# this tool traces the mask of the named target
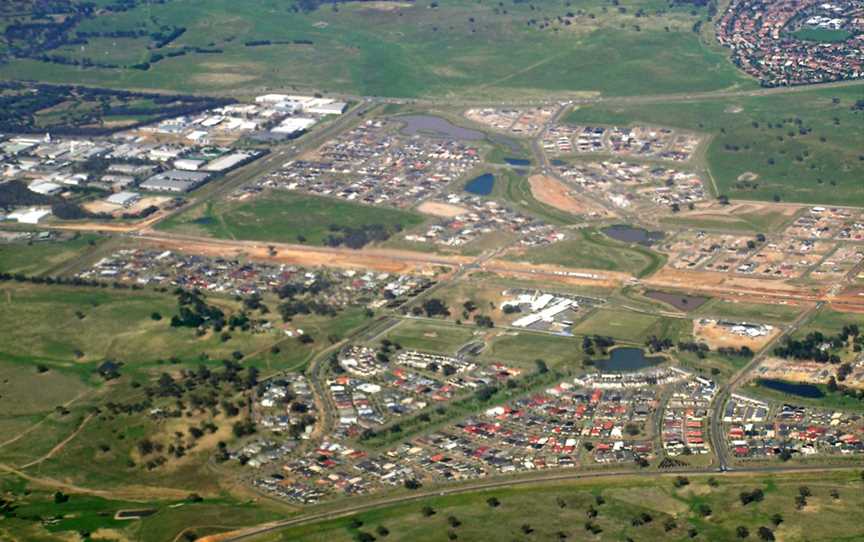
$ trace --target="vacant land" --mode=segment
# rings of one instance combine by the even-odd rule
[[[686,212],[662,218],[661,222],[672,226],[724,231],[764,233],[777,231],[793,220],[800,208],[795,206],[753,203],[748,202],[726,206],[714,205],[707,209],[700,209],[690,212]]]
[[[583,229],[569,234],[572,238],[547,247],[539,247],[509,254],[508,259],[540,264],[548,264],[576,268],[593,269],[628,272],[640,277],[650,275],[662,266],[665,261],[664,256],[644,247],[618,242],[593,229]]]
[[[0,244],[0,272],[13,273],[18,273],[30,276],[48,273],[84,254],[95,249],[104,239],[98,235],[88,234],[83,234],[67,240],[53,241],[43,241],[28,243]]]
[[[296,86],[363,95],[406,96],[522,96],[544,91],[564,94],[582,91],[618,95],[713,90],[736,86],[754,87],[755,83],[738,72],[718,50],[705,46],[690,28],[706,12],[704,7],[669,6],[652,0],[628,0],[616,8],[597,0],[572,8],[559,3],[516,3],[503,6],[459,0],[387,6],[358,2],[298,11],[294,4],[257,0],[242,2],[213,0],[206,2],[142,3],[126,11],[106,12],[86,20],[71,32],[109,33],[184,28],[184,33],[157,49],[148,40],[92,37],[86,45],[47,52],[69,60],[124,64],[124,68],[67,65],[25,58],[0,66],[0,77],[167,90],[221,92]],[[128,64],[149,59],[149,65],[131,69]],[[317,2],[297,4],[313,8]]]
[[[862,86],[817,89],[772,96],[714,99],[632,105],[600,105],[580,107],[567,118],[574,123],[649,123],[706,132],[712,136],[707,152],[707,163],[721,194],[740,199],[773,200],[814,204],[861,205],[864,201],[864,185],[860,182],[864,169],[861,151],[864,146],[864,132],[860,129],[864,113],[855,103],[863,97]]]
[[[573,369],[579,367],[583,358],[581,352],[581,340],[571,337],[529,332],[508,332],[495,337],[489,346],[483,353],[483,357],[493,361],[517,362],[523,364],[531,364],[534,360],[541,359],[552,367],[559,367],[563,369]]]
[[[163,229],[192,233],[203,233],[217,238],[325,245],[331,236],[341,236],[340,231],[347,228],[357,230],[376,225],[382,226],[391,234],[420,224],[424,219],[421,215],[411,212],[351,203],[328,198],[279,191],[242,202],[227,202],[198,208],[162,225]]]
[[[749,530],[749,539],[756,540],[760,526],[770,529],[777,540],[852,540],[859,530],[853,511],[864,505],[864,496],[857,473],[820,474],[780,476],[722,476],[715,486],[708,485],[707,476],[690,476],[688,485],[679,489],[673,488],[673,477],[639,481],[635,478],[603,482],[580,481],[532,487],[520,487],[430,498],[419,502],[384,507],[350,517],[297,527],[259,538],[258,542],[285,541],[354,541],[360,531],[374,534],[380,525],[390,532],[387,540],[435,541],[446,540],[451,532],[460,540],[585,540],[602,538],[587,531],[591,527],[606,540],[608,533],[617,535],[611,539],[654,541],[698,539],[713,540],[734,540],[739,525]],[[764,501],[744,506],[739,502],[739,493],[757,488],[764,492]],[[803,485],[813,493],[803,511],[796,511],[794,499]],[[777,527],[770,520],[777,513],[782,521]],[[486,501],[495,498],[501,504],[492,508]],[[422,514],[424,506],[430,507],[434,514]],[[836,489],[841,497],[835,499],[828,494]],[[455,528],[451,516],[458,520]],[[813,527],[817,517],[819,528]]]

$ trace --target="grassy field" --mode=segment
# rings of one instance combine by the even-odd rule
[[[71,239],[59,241],[42,241],[29,244],[16,243],[12,244],[0,244],[0,272],[13,273],[19,273],[30,276],[48,273],[52,270],[95,248],[104,239],[99,236],[92,234],[83,234]]]
[[[861,327],[864,320],[860,314],[837,312],[826,307],[821,309],[818,313],[797,331],[795,337],[802,337],[811,332],[818,331],[828,336],[835,335],[846,325],[856,324]]]
[[[530,363],[537,359],[542,359],[551,367],[557,367],[562,369],[579,368],[583,357],[581,350],[581,340],[576,338],[539,333],[520,332],[500,335],[493,340],[482,354],[484,358],[495,361],[516,362],[523,364]]]
[[[841,88],[817,89],[772,96],[728,98],[631,105],[600,105],[580,107],[568,116],[568,121],[576,123],[649,123],[701,131],[712,136],[707,152],[707,163],[721,193],[736,198],[768,201],[778,197],[783,201],[813,204],[863,205],[864,201],[864,185],[860,182],[864,169],[861,150],[864,146],[864,132],[860,129],[864,112],[853,108],[856,101],[864,98],[864,87],[855,85]]]
[[[830,474],[720,476],[716,488],[709,485],[706,476],[689,476],[689,485],[675,490],[672,476],[648,480],[633,478],[597,482],[588,480],[531,487],[516,487],[430,498],[418,502],[387,506],[353,516],[296,527],[257,538],[256,542],[290,541],[295,542],[337,542],[355,540],[359,531],[375,534],[380,525],[390,532],[385,540],[426,542],[453,539],[450,532],[459,540],[558,540],[560,531],[569,540],[599,540],[682,541],[690,539],[720,541],[736,539],[736,528],[741,525],[749,529],[749,540],[758,540],[757,532],[760,527],[770,527],[778,541],[852,541],[861,533],[854,511],[864,505],[864,494],[858,472]],[[739,500],[739,493],[761,488],[765,495],[763,502],[743,506]],[[795,511],[794,499],[803,485],[813,492],[804,511]],[[594,536],[586,530],[586,512],[593,508],[598,514],[587,522],[603,531]],[[780,514],[782,521],[777,528],[770,522],[773,514]],[[420,513],[423,506],[430,506],[435,513],[428,517]],[[641,514],[649,514],[650,522],[633,522]],[[495,497],[501,504],[491,508],[486,500]],[[828,495],[833,488],[839,492],[840,498],[835,500]],[[351,526],[354,518],[362,523],[361,527]],[[454,528],[451,516],[459,521]],[[602,496],[602,504],[598,504],[597,495]]]
[[[731,213],[722,211],[669,216],[661,218],[661,223],[676,227],[684,227],[688,228],[740,232],[765,233],[778,231],[792,221],[794,217],[779,210],[773,210],[769,208],[751,212]]]
[[[448,354],[453,354],[458,348],[472,340],[476,328],[469,326],[464,327],[446,323],[438,323],[427,321],[405,320],[387,333],[386,338],[401,345],[406,349],[411,349]]]
[[[228,202],[196,208],[160,225],[161,229],[210,235],[219,238],[293,243],[302,242],[321,246],[333,232],[330,226],[358,228],[379,223],[391,229],[398,227],[406,229],[420,224],[424,219],[421,215],[411,212],[352,203],[330,198],[319,197],[284,191],[278,191],[241,203]]]
[[[509,254],[508,259],[526,261],[537,264],[548,264],[568,267],[627,272],[642,277],[652,274],[665,263],[665,256],[641,246],[623,243],[611,239],[596,230],[584,229],[571,234],[574,238],[546,246],[532,248],[520,253]]]
[[[748,303],[728,301],[720,299],[712,299],[702,306],[695,312],[695,316],[700,316],[743,321],[751,321],[769,323],[791,323],[803,311],[802,307],[787,305]]]
[[[237,350],[254,360],[273,368],[295,366],[309,359],[314,352],[325,344],[327,335],[343,336],[365,320],[361,310],[345,310],[334,318],[313,316],[296,318],[295,325],[303,327],[317,341],[309,345],[301,345],[275,333],[245,333],[237,330],[226,343],[217,334],[210,332],[197,338],[194,329],[170,327],[169,320],[178,310],[175,296],[144,290],[136,291],[7,283],[0,285],[0,329],[4,329],[4,339],[0,345],[0,358],[5,362],[32,365],[38,362],[60,369],[70,369],[89,376],[96,365],[105,359],[116,359],[133,365],[153,365],[160,359],[178,358],[182,361],[197,361],[203,352],[215,360],[228,358]],[[229,312],[238,308],[235,302],[212,298],[208,300]],[[278,342],[287,342],[278,356],[269,355],[269,347]],[[163,318],[156,322],[150,316],[157,311]]]
[[[578,9],[554,2],[498,4],[447,0],[432,3],[345,3],[333,8],[327,4],[312,12],[294,12],[290,3],[262,1],[195,0],[182,2],[144,3],[127,11],[109,12],[89,20],[74,30],[97,32],[137,29],[146,21],[148,32],[162,25],[187,29],[183,35],[158,51],[162,54],[186,50],[185,55],[161,60],[147,70],[84,68],[23,59],[0,66],[0,77],[85,83],[91,85],[215,92],[250,92],[254,89],[300,87],[367,95],[404,96],[526,96],[542,92],[570,93],[584,91],[616,95],[714,90],[735,86],[751,88],[756,84],[736,70],[718,49],[704,45],[691,28],[706,9],[670,5],[656,0],[623,0],[616,9],[598,0],[581,3]],[[148,56],[145,42],[134,39],[93,39],[86,47],[62,51],[70,56],[127,62]],[[271,44],[248,46],[252,40],[269,40]],[[550,26],[542,29],[537,22],[549,18]]]
[[[573,328],[573,333],[581,335],[599,335],[610,336],[618,340],[632,343],[643,344],[649,337],[668,338],[674,342],[690,339],[692,332],[692,324],[690,319],[671,318],[650,314],[614,309],[601,308],[590,314],[588,318],[576,324]]]

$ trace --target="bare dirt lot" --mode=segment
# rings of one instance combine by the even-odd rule
[[[574,195],[572,190],[568,186],[554,178],[543,175],[532,175],[529,179],[531,191],[534,197],[540,202],[570,213],[579,215],[590,214],[594,216],[607,216],[608,212]]]
[[[144,241],[161,248],[218,257],[236,257],[314,267],[318,266],[357,269],[361,268],[394,273],[409,273],[432,274],[444,267],[450,269],[469,263],[472,259],[463,257],[435,255],[402,250],[386,249],[372,249],[354,250],[350,249],[241,241],[200,239],[190,236],[181,236],[175,235],[163,237],[157,234],[141,236]]]
[[[418,212],[439,217],[452,218],[467,213],[467,209],[462,207],[450,204],[432,201],[426,201],[416,208]]]
[[[713,350],[722,347],[733,347],[738,348],[746,346],[755,352],[760,350],[782,331],[776,325],[765,336],[753,337],[740,335],[732,332],[728,327],[715,324],[717,322],[701,323],[698,319],[694,321],[694,337],[698,340],[707,343]]]

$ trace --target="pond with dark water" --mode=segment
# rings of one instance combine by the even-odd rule
[[[664,302],[680,310],[689,312],[698,308],[705,304],[711,298],[700,296],[687,295],[676,293],[652,290],[645,293],[646,297]]]
[[[508,157],[504,159],[505,163],[513,166],[524,167],[530,166],[531,162],[530,160],[521,158]]]
[[[818,399],[824,397],[825,393],[817,386],[812,384],[788,382],[789,381],[770,379],[759,379],[758,384],[768,389],[804,398]]]
[[[666,236],[662,231],[651,231],[641,228],[625,225],[614,225],[602,229],[601,231],[610,238],[620,241],[631,243],[637,243],[645,246],[649,246],[661,240]]]
[[[397,117],[397,120],[403,123],[402,133],[409,135],[422,135],[441,138],[446,138],[458,140],[474,141],[486,139],[486,135],[482,132],[458,126],[453,124],[447,120],[439,117],[428,115],[409,115]]]
[[[595,367],[603,372],[632,372],[636,371],[660,364],[664,361],[664,357],[654,356],[646,356],[644,352],[641,348],[627,347],[621,347],[610,350],[608,359],[598,360],[594,362]]]
[[[467,182],[464,188],[466,191],[473,194],[485,196],[490,194],[494,188],[495,178],[493,174],[489,173],[485,173]]]

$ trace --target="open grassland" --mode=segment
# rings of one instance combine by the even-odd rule
[[[283,191],[278,191],[243,202],[227,202],[199,207],[161,225],[161,229],[199,234],[204,233],[218,238],[295,243],[301,242],[317,245],[324,245],[328,237],[338,233],[334,228],[360,228],[373,225],[382,225],[390,230],[405,229],[418,225],[424,220],[421,215],[411,212],[352,203],[330,198],[306,195]]]
[[[59,504],[54,502],[53,492],[37,486],[29,486],[18,477],[0,476],[4,496],[14,500],[16,515],[0,521],[0,538],[12,541],[60,542],[79,539],[79,533],[91,533],[93,540],[106,540],[152,542],[172,541],[186,529],[200,536],[227,529],[269,521],[278,517],[277,513],[265,505],[245,503],[222,497],[193,502],[180,499],[166,501],[158,500],[136,501],[109,499],[75,493],[69,494],[69,501]],[[150,510],[153,514],[138,520],[114,519],[117,511]],[[53,522],[43,523],[42,519],[59,518]]]
[[[569,234],[572,238],[547,246],[542,246],[528,249],[523,252],[515,252],[508,255],[508,259],[540,264],[549,264],[567,267],[627,272],[639,277],[650,275],[662,267],[665,262],[665,256],[642,246],[618,242],[593,229],[583,229]]]
[[[104,239],[99,236],[91,234],[82,234],[73,239],[61,241],[41,241],[28,244],[17,243],[9,244],[0,244],[0,272],[13,273],[19,273],[30,276],[48,273],[88,251],[92,251]]]
[[[738,526],[748,528],[750,540],[757,540],[759,527],[771,528],[776,539],[788,542],[811,541],[852,541],[861,533],[855,511],[864,505],[861,481],[856,473],[724,476],[718,477],[716,488],[709,485],[707,476],[690,476],[688,485],[676,490],[671,476],[647,480],[634,478],[596,482],[588,480],[531,487],[514,487],[456,495],[433,497],[417,502],[387,506],[353,516],[296,527],[257,538],[256,542],[290,541],[295,542],[336,542],[356,540],[359,532],[374,534],[380,526],[390,532],[385,540],[426,542],[452,539],[451,532],[460,540],[558,540],[561,532],[570,540],[639,540],[644,541],[735,540]],[[757,488],[764,492],[764,501],[743,506],[738,494]],[[795,498],[803,485],[813,493],[803,511],[795,510]],[[486,503],[489,498],[496,498],[501,504],[493,508]],[[770,519],[779,513],[781,522],[776,528]],[[597,527],[597,536],[588,532],[586,524]],[[435,513],[427,516],[421,513],[426,505]],[[828,495],[833,489],[840,493],[837,500]],[[596,511],[596,518],[588,516],[590,510]]]
[[[307,346],[275,332],[253,333],[239,331],[231,332],[227,341],[211,330],[198,338],[194,329],[170,326],[169,320],[178,310],[174,295],[144,290],[125,290],[5,283],[0,286],[0,329],[4,329],[4,339],[0,345],[0,361],[30,365],[41,363],[51,367],[74,370],[84,375],[90,375],[97,364],[106,359],[114,359],[133,365],[152,365],[159,361],[174,358],[184,361],[196,361],[205,353],[210,359],[227,359],[239,351],[264,368],[295,367],[307,361],[320,348],[326,345],[328,335],[339,339],[364,322],[365,318],[360,310],[345,310],[334,318],[317,316],[299,317],[292,324],[302,328],[316,340]],[[209,298],[207,302],[220,306],[228,313],[238,310],[239,304],[231,300]],[[277,343],[281,345],[279,354],[270,353],[270,346]],[[163,318],[157,321],[152,318],[153,313],[159,313]]]
[[[856,101],[864,98],[864,86],[853,85],[845,87],[817,89],[772,96],[727,98],[631,105],[598,105],[579,107],[567,117],[573,123],[648,123],[706,132],[712,136],[707,152],[707,164],[721,194],[735,198],[767,201],[778,198],[783,201],[813,204],[864,205],[864,185],[860,181],[864,172],[864,133],[861,129],[864,111],[855,108]]]
[[[692,324],[690,319],[682,318],[672,318],[651,314],[615,309],[600,308],[591,313],[587,318],[576,324],[573,328],[573,333],[580,335],[595,335],[610,336],[618,340],[631,343],[642,344],[650,337],[655,336],[661,339],[667,338],[675,342],[682,340],[690,340],[692,333]]]
[[[750,303],[712,299],[702,306],[695,312],[695,316],[727,319],[735,321],[744,321],[781,324],[790,323],[803,311],[802,307],[790,305]]]
[[[157,52],[167,57],[150,65],[150,70],[77,67],[20,58],[0,67],[0,77],[193,92],[249,92],[253,89],[303,87],[365,95],[404,96],[524,96],[544,92],[572,93],[582,91],[624,95],[713,90],[735,86],[754,87],[755,83],[738,72],[718,49],[704,45],[691,29],[705,8],[673,7],[655,0],[623,0],[617,7],[595,0],[571,7],[558,2],[499,4],[448,0],[431,3],[345,3],[333,8],[326,4],[312,12],[294,12],[292,3],[258,0],[235,2],[224,0],[141,3],[128,11],[101,14],[75,29],[88,32],[113,32],[143,28],[150,32],[162,25],[186,28],[185,33]],[[87,45],[58,53],[99,62],[129,62],[148,57],[145,39],[93,39]],[[539,26],[548,17],[549,27]],[[184,50],[182,56],[166,56]]]

